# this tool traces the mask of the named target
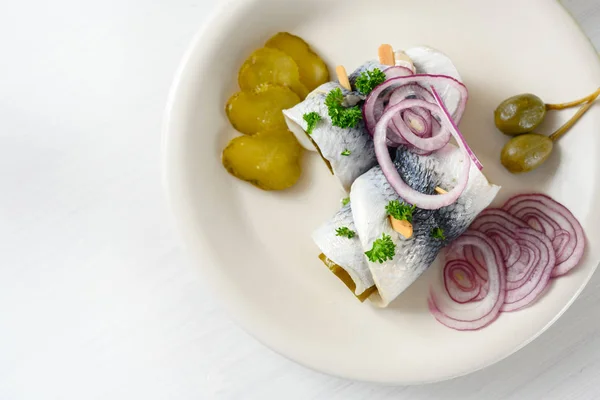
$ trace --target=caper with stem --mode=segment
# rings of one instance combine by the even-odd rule
[[[550,104],[545,104],[538,96],[531,94],[522,94],[511,97],[503,101],[496,109],[494,113],[495,124],[499,130],[508,135],[513,136],[531,132],[537,128],[543,121],[548,110],[561,110],[566,108],[578,106],[595,100],[600,94],[600,88],[593,93],[585,97],[578,100],[566,103]]]
[[[545,136],[537,133],[528,133],[511,138],[504,147],[501,153],[501,162],[507,170],[513,173],[521,173],[530,171],[538,167],[548,159],[554,147],[554,142],[564,135],[593,104],[592,100],[580,108],[574,116],[562,126],[549,136]]]

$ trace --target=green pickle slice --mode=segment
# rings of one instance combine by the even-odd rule
[[[240,136],[232,139],[222,153],[222,162],[227,171],[234,176],[264,190],[284,190],[294,185],[298,180],[301,174],[300,156],[303,150],[291,132],[284,130],[280,131],[260,132],[251,136]]]
[[[280,32],[273,36],[266,42],[265,47],[278,49],[289,55],[295,61],[298,66],[300,75],[300,80],[307,89],[311,91],[330,80],[329,71],[325,63],[310,47],[303,39],[299,37],[286,32]]]
[[[244,63],[240,69],[238,76],[238,82],[241,89],[246,91],[250,91],[263,84],[269,83],[286,86],[293,90],[302,100],[308,95],[309,91],[300,81],[300,75],[298,66],[292,57],[280,50],[268,48],[261,48],[252,53]]]
[[[242,133],[251,135],[262,131],[287,130],[287,126],[283,115],[282,110],[290,108],[301,102],[299,96],[290,89],[284,86],[269,84],[263,84],[250,91],[242,91],[234,94],[228,101],[226,105],[226,113],[230,122],[235,129]]]
[[[358,295],[355,294],[356,287],[355,283],[347,272],[343,268],[321,253],[318,257],[330,270],[330,271],[342,281],[355,296],[360,302],[364,302],[368,298],[377,291],[377,287],[375,286],[368,288],[360,294]]]

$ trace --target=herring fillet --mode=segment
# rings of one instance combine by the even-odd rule
[[[413,236],[406,240],[391,228],[385,206],[391,200],[402,200],[390,185],[378,166],[373,168],[355,181],[350,194],[354,223],[364,251],[370,250],[375,240],[381,237],[383,233],[390,235],[396,245],[396,251],[393,260],[382,263],[367,262],[381,300],[379,305],[386,306],[411,285],[433,262],[441,249],[463,233],[479,213],[492,202],[500,188],[489,183],[485,177],[475,166],[471,165],[468,185],[457,201],[451,205],[437,210],[428,210],[416,209],[413,215]],[[408,151],[403,145],[397,149],[396,166],[401,176],[413,189],[432,194],[436,186],[448,189],[452,187],[459,174],[461,163],[465,161],[461,152],[456,146],[449,144],[444,148],[429,156],[420,156]],[[442,228],[446,237],[444,241],[432,238],[430,234],[434,227]]]
[[[356,128],[341,128],[332,125],[325,102],[325,98],[330,91],[341,86],[335,82],[330,82],[322,85],[314,91],[301,103],[290,109],[283,111],[289,128],[295,135],[303,146],[311,150],[316,150],[310,140],[308,147],[305,143],[308,139],[305,132],[307,125],[303,118],[304,113],[317,112],[322,118],[312,132],[311,137],[318,147],[322,155],[331,165],[334,174],[338,179],[344,189],[348,192],[355,179],[368,170],[377,163],[372,139],[361,120]],[[341,154],[347,150],[351,153],[347,157]],[[342,89],[345,95],[350,93]]]
[[[341,87],[338,82],[329,82],[320,86],[310,93],[305,100],[292,108],[283,111],[289,130],[293,133],[304,148],[311,151],[317,151],[313,143],[317,145],[323,157],[328,160],[334,173],[344,189],[348,192],[355,179],[367,171],[377,163],[372,139],[365,126],[362,119],[356,128],[342,128],[333,126],[325,101],[328,93],[336,88],[340,88],[344,96],[353,95],[359,100],[358,93],[348,91]],[[316,111],[321,117],[321,121],[317,124],[309,138],[306,132],[307,124],[302,115]],[[378,68],[384,69],[387,67],[373,61],[369,61],[350,74],[349,79],[353,83],[361,72]],[[347,157],[341,154],[347,150],[351,153]]]
[[[343,162],[351,160],[339,158],[340,153],[349,147],[340,148],[340,137],[334,137],[338,142],[327,141],[326,132],[335,133],[338,128],[332,126],[324,102],[327,92],[341,86],[331,81],[312,92],[305,101],[316,103],[311,105],[301,103],[292,109],[284,111],[288,126],[305,148],[315,151],[314,145],[305,133],[306,123],[302,118],[304,113],[315,111],[328,120],[320,123],[311,136],[347,191],[352,184],[351,202],[313,233],[313,239],[324,254],[347,272],[356,284],[356,295],[375,284],[380,296],[371,295],[370,300],[385,307],[419,277],[435,259],[441,249],[464,232],[473,220],[493,199],[500,188],[489,184],[481,172],[472,165],[467,187],[456,203],[438,210],[415,210],[413,218],[414,237],[407,240],[399,236],[391,227],[385,207],[390,200],[402,200],[390,186],[378,166],[376,160],[367,168],[368,162],[348,167]],[[412,188],[432,195],[436,186],[448,189],[453,187],[463,160],[460,152],[453,144],[430,156],[418,156],[402,147],[397,150],[396,165],[402,177]],[[422,46],[409,49],[404,52],[412,59],[417,73],[423,74],[448,75],[462,82],[461,76],[448,56],[434,49]],[[393,260],[382,264],[368,262],[363,252],[371,249],[373,241],[381,237],[382,233],[390,235],[396,244],[396,255]],[[448,108],[454,112],[458,106],[460,94],[447,85],[434,85]],[[368,61],[348,76],[352,86],[361,72],[378,68],[382,70],[389,68],[374,61]],[[335,228],[345,226],[359,233],[351,240],[335,236]],[[433,227],[441,227],[447,238],[444,242],[429,237]],[[375,158],[371,142],[367,133],[368,145],[364,155]],[[344,95],[357,94],[341,88]],[[362,124],[359,133],[367,132]],[[318,128],[324,129],[315,135]],[[346,138],[342,131],[342,140]]]
[[[357,235],[352,238],[342,237],[336,235],[336,229],[344,226],[354,231],[356,230],[353,219],[351,205],[349,204],[340,209],[330,220],[326,222],[313,232],[312,239],[324,255],[345,270],[350,276],[356,285],[355,294],[360,295],[367,289],[373,286],[374,282],[365,257],[363,252],[361,243]]]
[[[462,83],[462,79],[457,69],[449,57],[443,53],[435,49],[424,46],[419,47],[415,47],[405,50],[405,54],[411,59],[415,67],[417,74],[447,75]],[[454,88],[446,84],[436,83],[433,85],[442,99],[445,106],[451,115],[454,115],[460,103],[460,93]]]

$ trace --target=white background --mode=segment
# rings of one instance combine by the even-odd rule
[[[179,62],[195,31],[200,27],[217,0],[11,0],[0,0],[0,319],[0,399],[136,399],[463,399],[591,399],[600,397],[600,274],[596,274],[578,301],[547,333],[519,353],[488,369],[457,380],[421,387],[385,387],[342,380],[310,371],[271,352],[241,330],[222,311],[194,265],[187,261],[171,224],[161,186],[160,169],[160,126],[168,89]],[[594,42],[600,49],[600,5],[597,0],[564,0]]]

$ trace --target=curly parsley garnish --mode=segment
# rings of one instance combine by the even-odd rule
[[[430,235],[431,237],[436,239],[445,240],[446,238],[443,230],[439,227],[436,227],[432,229]]]
[[[365,252],[365,254],[369,260],[369,261],[382,263],[387,260],[392,260],[395,254],[395,250],[396,246],[392,239],[390,235],[383,233],[381,238],[377,239],[373,242],[373,246],[371,250]]]
[[[321,116],[316,112],[311,112],[303,115],[304,122],[305,120],[307,124],[307,131],[306,129],[307,134],[311,135],[318,122],[322,119]]]
[[[341,200],[342,206],[345,206],[350,203],[350,197],[346,197]]]
[[[386,80],[386,76],[384,72],[377,68],[373,69],[375,70],[369,71],[363,71],[360,75],[356,80],[355,85],[358,91],[365,95],[369,94],[374,88],[382,83]]]
[[[413,213],[417,206],[411,206],[405,203],[398,200],[393,200],[388,203],[385,208],[387,213],[395,219],[398,220],[405,220],[411,223],[413,218]]]
[[[325,100],[325,104],[328,108],[328,113],[332,121],[332,125],[343,128],[355,128],[360,120],[362,119],[362,112],[359,106],[347,107],[347,108],[343,106],[344,97],[340,88],[336,88],[329,92]]]
[[[346,237],[350,239],[354,237],[356,233],[354,232],[356,231],[351,230],[347,227],[344,226],[336,229],[336,236]]]
[[[340,153],[342,154],[340,155],[345,156],[349,156],[351,153],[351,151],[347,149],[346,149]]]

